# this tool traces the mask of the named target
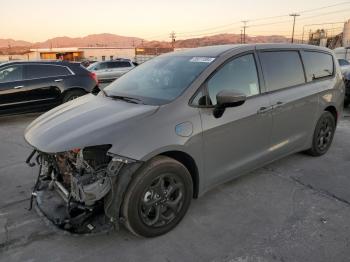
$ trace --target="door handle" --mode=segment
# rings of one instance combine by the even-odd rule
[[[272,110],[273,109],[272,106],[264,107],[264,106],[260,108],[257,112],[259,114],[263,114],[268,112]]]
[[[25,87],[22,85],[18,85],[20,86],[15,86],[14,89],[19,89]]]
[[[274,108],[278,108],[282,106],[283,106],[284,103],[280,101],[279,101],[272,107]]]
[[[57,79],[53,81],[57,82],[62,82],[64,80],[62,79]]]

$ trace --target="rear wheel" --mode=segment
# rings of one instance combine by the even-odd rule
[[[314,133],[313,138],[312,147],[306,152],[309,154],[313,156],[320,156],[326,153],[330,147],[332,142],[335,130],[335,119],[333,115],[329,112],[325,111],[321,116],[317,123]]]
[[[158,156],[148,162],[138,172],[131,183],[125,196],[122,211],[125,221],[125,225],[129,231],[136,235],[147,237],[153,237],[167,233],[179,223],[187,211],[191,201],[193,193],[191,176],[185,166],[175,160],[165,156]]]
[[[71,91],[67,91],[64,95],[62,101],[62,103],[66,103],[67,102],[75,99],[86,94],[86,92],[82,90],[69,90]]]

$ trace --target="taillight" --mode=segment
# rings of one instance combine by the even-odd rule
[[[92,72],[90,72],[89,75],[98,85],[98,79],[96,74]]]

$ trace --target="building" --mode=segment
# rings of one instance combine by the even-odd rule
[[[105,61],[112,60],[118,58],[125,58],[140,63],[142,63],[158,55],[165,53],[174,51],[174,48],[128,48],[106,47],[71,47],[69,48],[45,48],[31,49],[25,53],[21,54],[13,55],[0,55],[0,61],[15,60],[58,60],[58,59],[70,61],[82,61],[86,60],[95,61]]]
[[[47,59],[52,60],[59,59],[71,61],[93,60],[97,61],[112,60],[116,58],[128,58],[133,60],[135,57],[135,48],[127,48],[105,47],[73,47],[71,48],[60,48],[38,49],[30,49],[29,56],[28,60],[34,60]]]

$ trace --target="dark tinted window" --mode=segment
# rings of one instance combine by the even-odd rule
[[[324,53],[319,52],[305,51],[303,55],[303,59],[307,76],[307,80],[310,81],[321,78],[333,75],[333,59],[331,55]]]
[[[89,66],[88,69],[96,70],[100,70],[108,68],[107,67],[107,62],[100,62],[102,63],[96,62],[98,63],[95,63]]]
[[[231,61],[227,63],[208,81],[207,86],[211,103],[212,105],[216,105],[216,96],[220,91],[225,90],[229,90],[234,91],[238,93],[242,93],[248,96],[259,94],[259,86],[257,73],[254,56],[251,54],[236,58]]]
[[[13,66],[9,66],[0,69],[0,83],[3,82],[8,82],[19,81],[23,79],[23,67],[20,65],[11,65]]]
[[[338,59],[339,65],[342,66],[350,65],[350,62],[344,59]]]
[[[268,91],[272,91],[296,85],[304,83],[305,81],[304,73],[302,65],[298,51],[269,51],[267,52],[262,52],[260,55],[264,76]]]
[[[129,67],[131,66],[129,62],[125,61],[120,61],[116,62],[108,62],[108,68],[116,68]]]
[[[26,65],[25,68],[25,78],[27,79],[31,79],[48,77],[52,77],[69,75],[71,74],[69,70],[66,67],[53,65],[37,65],[31,64],[33,65]]]
[[[191,104],[197,106],[205,106],[207,104],[206,97],[202,89],[198,91],[193,99]]]

